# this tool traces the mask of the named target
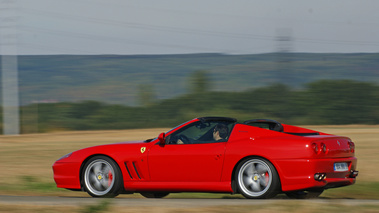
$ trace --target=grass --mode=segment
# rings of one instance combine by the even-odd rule
[[[30,176],[22,176],[21,178],[22,186],[24,191],[30,191],[43,193],[44,192],[49,192],[56,191],[57,188],[55,184],[50,182],[45,182],[39,181],[36,177]]]
[[[0,136],[0,160],[1,164],[0,183],[0,194],[17,195],[31,195],[78,196],[89,197],[85,192],[74,192],[56,188],[53,178],[52,165],[58,158],[74,150],[94,145],[151,138],[155,137],[161,132],[167,131],[167,129],[143,129],[141,130],[99,131],[65,132],[61,132],[41,134],[34,134],[15,136]],[[360,172],[355,185],[327,190],[321,195],[323,201],[347,198],[352,199],[379,199],[379,170],[377,170],[379,147],[377,140],[379,136],[379,126],[347,125],[349,126],[305,126],[308,128],[339,135],[349,136],[356,144],[356,155],[358,159],[358,168]],[[302,203],[294,205],[295,201],[286,199],[284,195],[278,195],[278,205],[263,206],[256,206],[208,207],[185,209],[179,209],[166,208],[159,212],[193,212],[197,211],[212,212],[244,212],[252,210],[265,210],[262,212],[304,212],[337,211],[351,212],[355,209],[343,204],[329,204],[320,206],[315,203],[306,203],[306,208],[301,210]],[[62,212],[51,206],[35,206],[5,205],[1,204],[0,212],[7,212],[12,209],[16,212],[54,212]],[[178,193],[169,195],[168,198],[213,198],[234,199],[243,198],[239,195],[200,193]],[[379,212],[379,205],[364,205],[357,204],[360,212]],[[113,212],[132,212],[133,208],[118,208],[109,204],[99,204],[98,209],[102,205]],[[68,207],[73,212],[84,212],[93,207]],[[120,195],[120,197],[142,198],[139,194],[133,195]],[[147,212],[150,208],[144,208],[142,212]],[[283,198],[287,202],[280,202]]]
[[[80,212],[83,213],[95,213],[107,211],[110,207],[111,201],[109,200],[103,200],[105,201],[101,201],[97,204],[93,205],[88,205],[83,207]]]
[[[326,191],[320,196],[325,198],[342,199],[370,199],[370,200],[374,199],[379,200],[379,182],[357,182],[355,185],[333,189],[326,190]]]

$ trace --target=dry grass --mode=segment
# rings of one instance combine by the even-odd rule
[[[54,183],[52,168],[52,164],[60,157],[66,154],[79,149],[91,146],[103,144],[152,138],[156,137],[160,132],[167,131],[167,129],[141,129],[139,130],[107,131],[90,131],[68,132],[64,132],[40,134],[28,134],[17,136],[0,136],[0,160],[1,164],[0,181],[0,186],[18,184],[22,181],[21,177],[32,177],[41,182]],[[1,191],[14,194],[10,192],[16,187],[11,187],[7,191],[6,187],[2,187]],[[22,194],[29,194],[27,191]]]
[[[57,213],[76,212],[80,212],[81,209],[79,207],[59,206],[53,206],[33,205],[25,205],[5,204],[1,204],[0,207],[0,213],[10,213],[8,212],[17,213],[53,213],[51,212]]]
[[[0,193],[4,194],[32,194],[39,193],[25,190],[17,190],[16,185],[20,185],[24,181],[33,181],[33,178],[43,183],[54,184],[53,176],[51,167],[55,160],[67,153],[82,148],[95,145],[125,141],[141,140],[155,137],[161,132],[167,131],[167,129],[142,129],[138,130],[100,131],[64,132],[41,134],[29,134],[17,136],[0,136],[0,160],[1,164],[0,185],[1,186]],[[334,134],[348,136],[356,143],[356,155],[358,158],[358,169],[360,172],[358,179],[358,183],[367,181],[372,182],[379,182],[379,171],[377,170],[379,163],[379,142],[377,142],[379,135],[379,126],[347,125],[349,126],[306,126],[304,127]],[[58,191],[54,193],[67,195],[71,193],[78,195],[78,192]],[[33,177],[31,180],[27,178]]]
[[[143,129],[141,130],[100,131],[64,132],[41,134],[32,134],[16,136],[0,136],[0,161],[1,165],[0,182],[0,194],[27,195],[42,194],[40,195],[89,196],[83,192],[72,192],[65,190],[50,189],[46,191],[36,190],[25,182],[37,179],[37,183],[42,183],[55,188],[51,166],[56,159],[72,151],[89,146],[124,141],[138,140],[156,137],[161,132],[167,131],[167,129]],[[107,210],[118,213],[127,212],[249,212],[257,211],[270,213],[275,212],[332,212],[354,212],[358,209],[362,212],[379,212],[379,204],[357,204],[353,206],[326,199],[320,199],[323,203],[287,200],[278,200],[272,205],[232,206],[216,206],[187,208],[171,207],[155,207],[137,206],[131,207],[110,205]],[[353,125],[349,126],[306,126],[304,127],[338,135],[349,136],[356,144],[356,155],[358,159],[358,169],[360,173],[356,186],[366,183],[379,182],[378,168],[379,162],[379,141],[379,126],[364,126]],[[34,205],[0,204],[0,212],[12,212],[16,213],[27,212],[91,212],[89,206],[60,206],[52,205],[48,206]],[[343,190],[337,194],[338,199],[344,197]],[[121,197],[136,197],[139,195],[123,195]],[[353,196],[366,193],[357,191]],[[327,190],[326,197],[332,197]],[[357,186],[358,191],[363,189]],[[338,188],[330,191],[338,191]],[[198,194],[194,196],[203,197]],[[180,195],[171,195],[175,197]]]

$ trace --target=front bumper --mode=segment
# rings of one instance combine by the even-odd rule
[[[57,161],[52,165],[54,175],[54,179],[56,183],[58,188],[77,189],[81,189],[80,179],[79,177],[80,165],[79,163],[67,162],[63,162]]]

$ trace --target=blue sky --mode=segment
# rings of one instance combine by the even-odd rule
[[[368,52],[379,52],[379,0],[319,0],[315,1],[303,0],[171,0],[67,0],[63,1],[51,0],[11,0],[12,4],[8,5],[1,3],[0,8],[6,8],[9,12],[0,14],[0,18],[15,17],[17,21],[11,24],[17,35],[17,55],[62,54],[168,54],[201,53],[252,54],[278,51],[281,48],[294,52],[330,52],[345,53]],[[3,26],[2,24],[0,38],[4,42],[4,33],[11,32]],[[279,36],[284,36],[286,41],[282,42],[278,41]],[[3,44],[2,53],[9,51]]]

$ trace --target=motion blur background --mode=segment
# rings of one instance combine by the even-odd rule
[[[356,143],[359,176],[355,185],[326,191],[322,196],[324,202],[307,203],[287,200],[280,204],[244,207],[230,210],[232,212],[262,208],[268,212],[310,212],[331,211],[355,212],[357,208],[362,212],[378,211],[379,207],[363,202],[354,208],[349,204],[358,199],[379,200],[379,171],[375,170],[378,164],[379,110],[379,0],[319,0],[315,1],[295,0],[232,0],[64,0],[0,0],[0,122],[0,161],[2,166],[0,176],[0,195],[30,196],[87,197],[86,193],[57,189],[52,176],[51,165],[59,157],[78,149],[95,145],[152,138],[187,120],[202,116],[231,116],[241,121],[257,118],[267,118],[332,134],[348,136]],[[92,205],[84,208],[57,205],[39,206],[34,203],[28,204],[1,203],[0,212],[68,212],[94,212]],[[169,196],[183,198],[237,198],[218,194],[192,195],[180,193]],[[112,212],[136,212],[135,207],[115,207],[110,207]],[[217,212],[207,207],[197,212]],[[341,204],[340,198],[350,199],[346,205]],[[224,206],[216,208],[224,212],[230,209]],[[31,197],[35,200],[45,200],[45,197]],[[122,195],[128,198],[140,195]],[[105,130],[101,131],[80,131],[76,130]],[[193,211],[180,208],[181,212]],[[143,211],[149,208],[143,203]]]
[[[379,22],[379,1],[373,0],[325,0],[313,1],[293,0],[289,1],[271,0],[267,1],[247,0],[185,0],[181,1],[167,0],[156,1],[86,0],[53,1],[49,0],[0,0],[0,49],[2,68],[2,105],[5,110],[9,96],[19,108],[20,133],[30,133],[69,130],[127,129],[132,128],[170,127],[198,116],[228,116],[243,120],[255,118],[268,118],[291,124],[379,124],[379,118]],[[9,87],[4,86],[13,80],[17,82]]]

